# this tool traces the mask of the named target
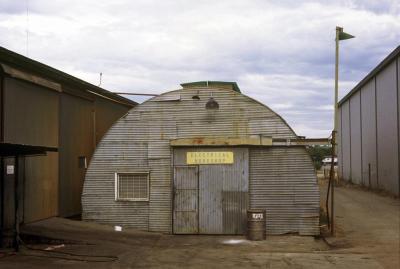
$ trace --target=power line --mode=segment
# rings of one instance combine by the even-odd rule
[[[29,0],[26,0],[26,54],[27,58],[29,54],[29,24]]]

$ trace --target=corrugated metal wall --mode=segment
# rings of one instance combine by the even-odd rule
[[[83,219],[111,224],[120,224],[130,227],[153,231],[172,232],[172,168],[171,149],[168,142],[172,139],[193,137],[226,136],[232,137],[256,135],[261,135],[285,138],[295,138],[296,136],[289,126],[275,113],[260,103],[252,99],[231,90],[211,88],[194,88],[169,92],[154,98],[134,108],[113,126],[100,143],[93,157],[86,176],[82,198],[83,212]],[[114,200],[114,174],[118,172],[139,172],[144,170],[150,172],[150,202],[122,202]],[[205,105],[211,95],[219,104],[219,110],[212,112],[205,109]],[[313,167],[307,156],[308,169],[313,173]],[[198,95],[199,99],[191,98]]]
[[[341,125],[340,136],[341,136],[339,157],[343,179],[374,188],[383,189],[397,195],[400,195],[399,168],[399,142],[400,138],[399,128],[400,124],[399,111],[399,84],[398,80],[399,72],[399,56],[383,68],[358,90],[340,105]]]
[[[350,134],[351,136],[350,129],[350,114],[349,103],[347,102],[341,106],[341,114],[340,112],[341,118],[341,140],[342,166],[342,177],[351,180],[351,139]]]
[[[342,177],[343,173],[343,163],[342,144],[342,134],[343,136],[342,127],[342,109],[341,111],[339,108],[337,118],[338,116],[337,129],[337,134],[336,141],[338,146],[337,149],[337,153],[338,159],[337,157],[338,163],[338,167],[337,172],[339,177]]]
[[[396,60],[394,62],[381,71],[376,77],[376,92],[377,114],[377,130],[378,152],[378,177],[379,187],[390,191],[395,190],[399,195],[399,172],[398,133],[397,118],[398,114],[397,110],[398,106],[397,101],[397,97]]]
[[[350,113],[349,111],[350,117],[350,152],[351,150],[350,161],[351,173],[350,177],[353,183],[361,184],[362,172],[361,145],[362,141],[361,134],[361,113],[360,96],[360,92],[356,92],[350,101]]]
[[[312,168],[312,161],[305,149],[301,147],[284,147],[278,148],[274,147],[272,148],[252,148],[250,151],[250,184],[249,188],[250,208],[266,210],[266,226],[267,234],[297,233],[304,235],[314,235],[319,234],[319,189],[315,173]]]
[[[366,186],[377,187],[377,162],[376,155],[377,151],[376,136],[376,120],[375,87],[375,79],[371,79],[365,86],[362,91],[361,96],[361,119],[362,127],[361,125],[362,143],[362,156],[361,156],[363,172],[362,175],[362,183]]]

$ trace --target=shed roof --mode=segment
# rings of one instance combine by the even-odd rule
[[[395,59],[399,56],[400,56],[400,46],[399,46],[394,50],[381,62],[365,77],[347,94],[339,101],[338,105],[340,106],[345,102],[354,94],[362,88],[369,80],[375,76],[384,68],[388,65]]]
[[[124,104],[129,106],[133,106],[137,104],[137,103],[131,100],[118,95],[73,76],[54,68],[47,65],[24,56],[0,46],[0,62],[4,63],[16,68],[44,77],[56,82],[63,83],[68,85],[72,85],[78,89],[82,90],[89,91],[95,94],[101,95]]]
[[[236,82],[217,81],[199,81],[195,82],[191,82],[179,84],[184,88],[195,87],[203,87],[222,86],[231,86],[234,91],[241,93],[240,89]]]

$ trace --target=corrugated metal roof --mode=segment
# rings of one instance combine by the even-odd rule
[[[241,93],[240,89],[236,82],[215,81],[214,81],[199,81],[195,82],[191,82],[179,84],[184,88],[203,87],[210,87],[227,86],[231,86],[234,91]]]
[[[113,93],[75,77],[54,68],[19,54],[0,46],[0,62],[7,64],[11,66],[49,79],[59,83],[63,83],[68,85],[72,85],[78,89],[90,92],[94,94],[101,95],[113,100],[118,101],[124,104],[129,106],[133,106],[137,104],[136,102]]]
[[[339,101],[338,106],[340,106],[365,85],[369,80],[375,76],[384,68],[400,55],[400,46],[399,46],[394,50],[379,64],[363,79],[347,94]]]

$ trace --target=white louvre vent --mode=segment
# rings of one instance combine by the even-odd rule
[[[149,173],[116,173],[115,192],[115,197],[117,201],[149,201]]]

